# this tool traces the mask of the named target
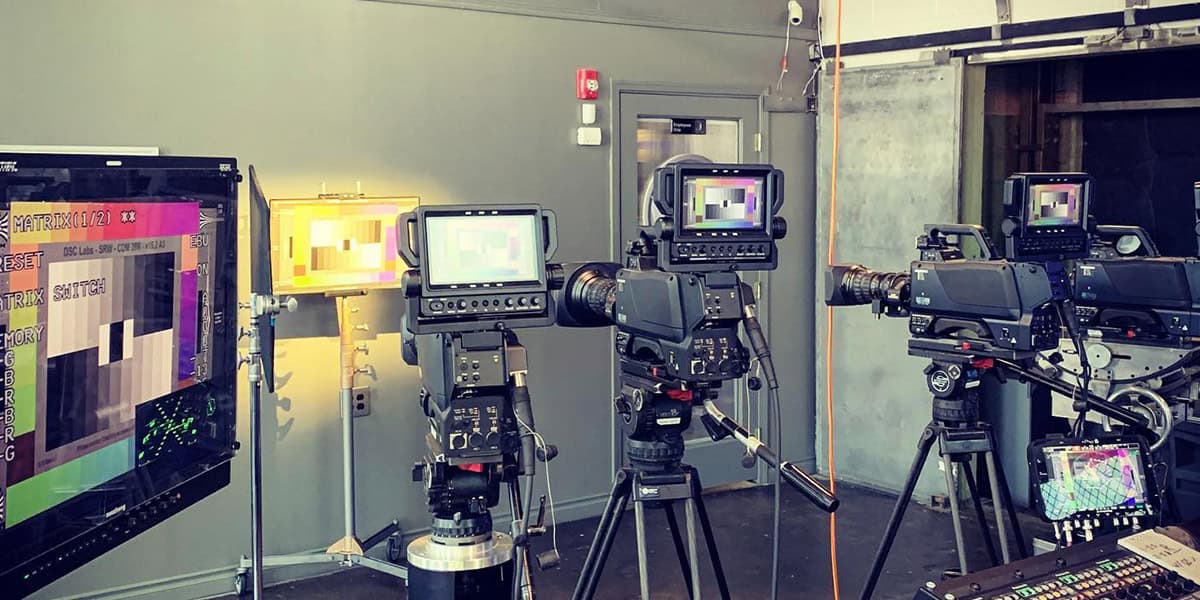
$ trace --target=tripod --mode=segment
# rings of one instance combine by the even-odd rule
[[[933,417],[922,433],[914,459],[899,497],[894,507],[861,595],[863,600],[871,597],[931,448],[936,440],[945,465],[944,470],[952,516],[960,575],[968,574],[968,568],[957,492],[960,474],[965,478],[973,507],[992,566],[999,564],[974,476],[968,463],[973,458],[985,464],[995,513],[996,525],[1003,563],[1011,561],[1005,516],[1011,521],[1020,558],[1027,557],[1024,540],[1002,467],[995,455],[996,442],[990,425],[979,418],[979,371],[968,358],[948,355],[934,359],[925,370],[928,386],[933,395]]]
[[[592,598],[619,528],[626,507],[632,497],[634,504],[640,590],[642,600],[650,599],[647,558],[645,518],[645,508],[661,508],[665,513],[690,598],[700,598],[700,576],[696,526],[699,521],[722,599],[731,598],[702,496],[702,487],[697,469],[679,462],[683,454],[683,438],[675,433],[664,441],[649,441],[627,440],[627,454],[631,466],[622,468],[616,473],[613,486],[572,597],[576,600]],[[686,555],[673,505],[681,500],[684,504],[687,541]]]

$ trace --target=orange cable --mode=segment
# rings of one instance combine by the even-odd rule
[[[831,184],[828,243],[827,265],[832,265],[834,261],[837,209],[837,174],[839,139],[842,7],[842,0],[837,0],[833,89]],[[827,390],[826,389],[827,435],[827,456],[830,491],[836,492],[834,458],[833,361],[833,335],[834,315],[832,306],[827,306],[827,327],[825,361]],[[830,558],[834,600],[839,600],[840,594],[837,554],[836,513],[830,513]]]

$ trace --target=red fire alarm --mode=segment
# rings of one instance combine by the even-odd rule
[[[583,100],[593,100],[598,98],[599,86],[598,70],[582,68],[577,70],[577,98]]]

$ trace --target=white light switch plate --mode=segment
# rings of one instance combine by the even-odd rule
[[[577,144],[581,146],[598,146],[602,144],[602,130],[598,127],[579,127],[577,130]]]

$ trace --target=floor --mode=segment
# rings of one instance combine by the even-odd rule
[[[762,599],[769,598],[771,553],[770,536],[772,495],[768,487],[709,494],[705,498],[733,598]],[[943,569],[957,565],[950,514],[913,504],[909,509],[875,596],[876,600],[911,599],[916,589],[926,581],[940,579]],[[828,519],[798,494],[787,488],[784,497],[780,599],[833,598],[830,573]],[[838,491],[843,504],[838,512],[839,579],[842,598],[857,598],[895,497],[841,484]],[[322,577],[268,588],[267,599],[310,599],[373,600],[406,598],[403,582],[365,569],[351,569]],[[557,569],[536,573],[535,588],[539,599],[569,599],[599,519],[591,519],[562,525],[558,535],[562,561]],[[688,598],[664,516],[658,511],[648,511],[650,583],[654,600],[679,600]],[[632,512],[624,520],[595,597],[617,600],[638,598],[639,592]],[[977,567],[988,562],[976,522],[966,524],[967,546],[974,549],[973,565]],[[715,598],[716,584],[710,572],[703,572],[702,596]],[[1027,537],[1041,525],[1026,515],[1021,516]],[[548,538],[535,540],[535,552],[548,549]]]

